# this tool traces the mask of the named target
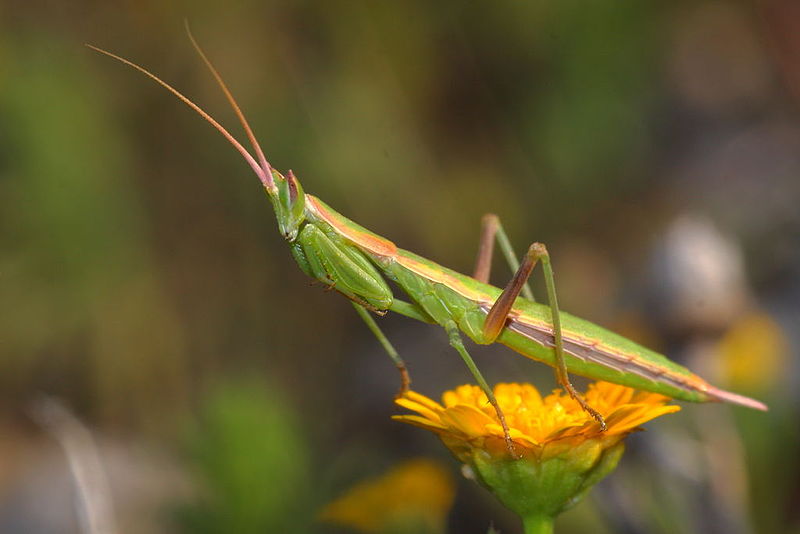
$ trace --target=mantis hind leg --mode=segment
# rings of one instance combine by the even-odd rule
[[[510,311],[517,297],[521,292],[537,262],[541,261],[544,274],[548,301],[552,316],[555,358],[555,372],[557,381],[571,397],[577,401],[586,412],[599,422],[602,430],[606,431],[606,424],[603,416],[588,404],[570,382],[564,354],[561,320],[556,293],[553,272],[548,251],[542,243],[534,243],[529,248],[520,266],[492,307],[487,315],[483,329],[483,334],[487,343],[494,341],[500,334],[505,325]]]
[[[495,240],[499,244],[502,253],[512,272],[518,271],[520,266],[519,262],[508,237],[497,215],[489,213],[483,216],[481,222],[481,234],[473,278],[484,283],[489,283]],[[522,293],[525,298],[535,302],[534,296],[527,282],[523,284]]]
[[[358,314],[378,340],[386,352],[394,363],[400,374],[401,380],[401,384],[400,389],[397,395],[399,397],[408,391],[410,386],[411,380],[405,362],[380,328],[374,319],[364,307],[353,302],[353,306]]]

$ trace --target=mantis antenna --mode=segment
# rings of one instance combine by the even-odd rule
[[[185,21],[185,28],[188,36],[194,48],[212,74],[225,95],[238,118],[255,152],[262,169],[271,177],[271,166],[267,160],[247,120],[234,97],[219,73],[195,39],[190,29],[188,21]]]
[[[207,113],[191,100],[176,89],[143,67],[115,54],[90,44],[85,44],[88,48],[112,58],[139,71],[172,93],[192,109],[222,134],[239,152],[251,167],[265,188],[272,191],[276,188],[270,170],[269,164],[263,159],[266,166],[262,167],[232,134]],[[223,83],[222,85],[237,114],[243,122],[248,135],[253,142],[261,158],[264,158],[263,154],[252,136],[252,132],[232,97]],[[202,55],[202,51],[197,47],[198,52]],[[219,78],[214,70],[215,75]]]

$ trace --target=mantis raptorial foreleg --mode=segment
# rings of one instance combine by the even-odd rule
[[[557,381],[567,392],[574,399],[579,403],[584,410],[600,423],[602,431],[606,429],[605,421],[602,415],[590,406],[570,382],[564,355],[561,319],[555,288],[554,277],[549,255],[545,246],[540,243],[534,243],[529,248],[520,266],[492,307],[487,315],[484,325],[483,334],[487,343],[491,343],[499,336],[506,323],[510,311],[516,299],[524,287],[536,263],[541,260],[544,275],[548,301],[552,315],[555,361],[555,372]]]
[[[378,325],[374,319],[364,307],[356,303],[352,303],[355,309],[358,314],[378,340],[386,352],[393,361],[401,376],[401,385],[400,390],[397,395],[399,397],[408,391],[411,381],[406,365],[404,361]]]
[[[505,232],[498,216],[490,213],[483,216],[481,220],[481,234],[478,253],[473,278],[484,283],[489,283],[495,239],[500,246],[501,251],[512,271],[515,272],[519,270],[520,265],[509,239]],[[534,295],[526,281],[522,289],[522,295],[535,303]]]

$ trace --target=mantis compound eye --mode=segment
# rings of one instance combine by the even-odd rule
[[[289,190],[289,197],[290,203],[294,203],[298,197],[298,193],[299,183],[296,178],[292,170],[290,169],[287,174],[287,182]]]

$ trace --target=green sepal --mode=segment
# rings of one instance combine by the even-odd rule
[[[520,459],[498,458],[480,449],[473,449],[469,463],[479,482],[492,492],[503,504],[523,518],[552,518],[578,503],[590,488],[611,472],[616,466],[624,450],[624,445],[621,441],[611,446],[605,445],[599,440],[590,439],[571,447],[565,447],[557,454],[551,455],[546,452],[537,456],[531,455]]]

